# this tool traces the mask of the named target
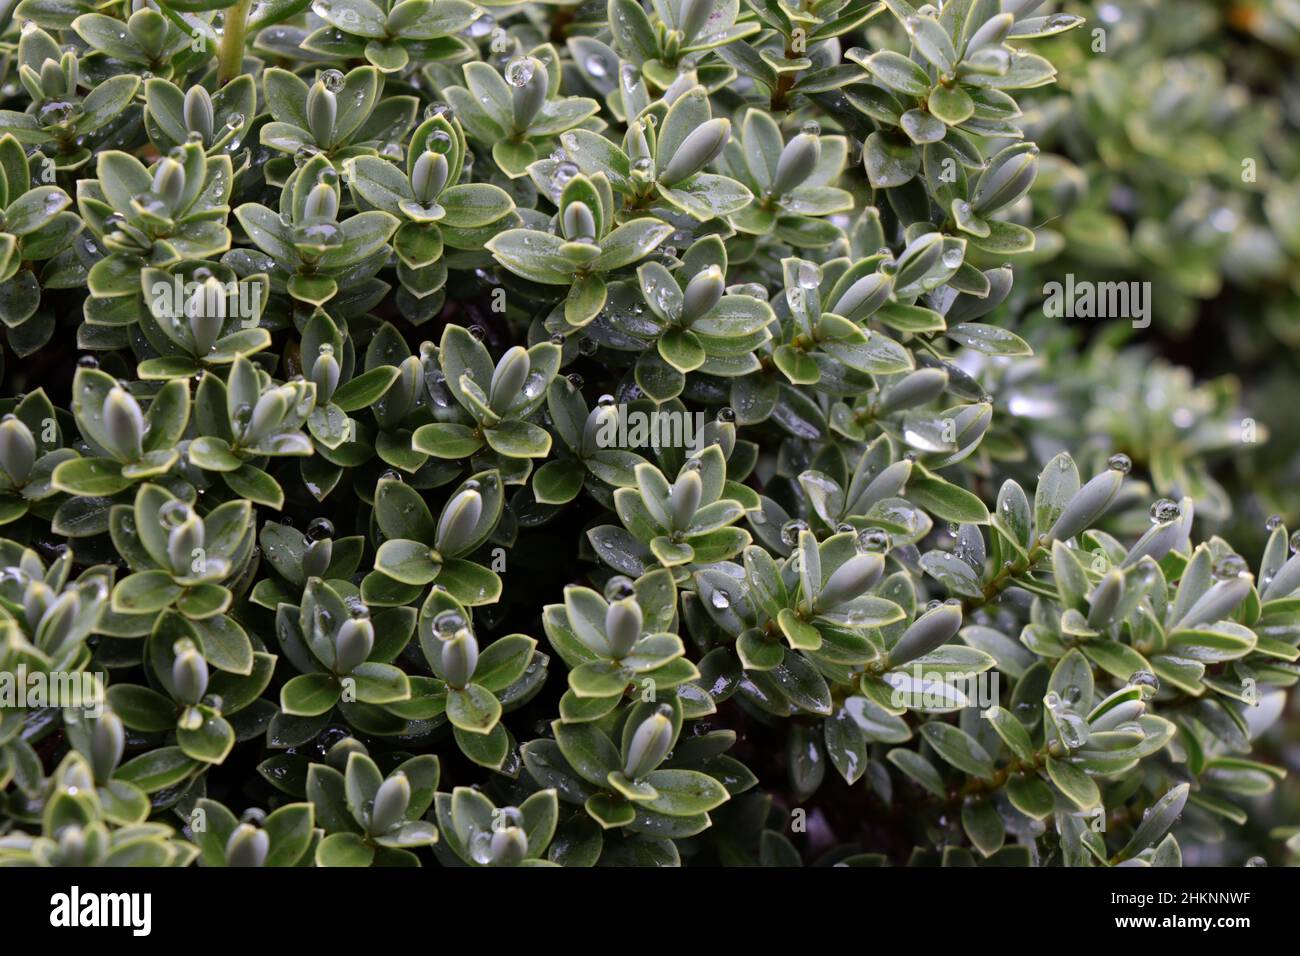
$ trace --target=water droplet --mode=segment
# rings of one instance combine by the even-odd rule
[[[505,78],[509,84],[515,87],[525,87],[532,79],[536,68],[531,58],[522,56],[511,59],[507,64],[505,71]]]
[[[799,537],[802,532],[809,529],[808,522],[802,519],[796,518],[788,521],[782,526],[780,534],[782,542],[788,547],[794,548],[798,545]]]
[[[466,620],[460,612],[452,609],[448,609],[441,612],[434,617],[432,624],[434,635],[442,640],[446,640],[462,629],[466,627]]]
[[[240,817],[241,823],[246,823],[260,827],[264,824],[267,814],[259,808],[251,807],[243,811]]]
[[[1131,470],[1132,466],[1132,461],[1128,455],[1121,453],[1117,453],[1109,458],[1107,464],[1108,469],[1124,474],[1128,474]]]
[[[1236,554],[1228,554],[1214,564],[1212,574],[1216,580],[1229,580],[1249,574],[1249,568],[1245,560]]]
[[[342,91],[346,83],[346,79],[343,73],[336,69],[329,69],[322,72],[319,77],[320,81],[325,87],[329,91],[336,94]],[[318,0],[318,2],[324,3],[326,0]]]
[[[606,600],[612,602],[630,597],[635,594],[634,583],[631,578],[621,575],[615,575],[609,579],[604,588],[604,596]]]
[[[1152,504],[1150,511],[1151,521],[1156,524],[1167,523],[1176,519],[1181,516],[1181,509],[1178,503],[1168,498],[1161,498]]]
[[[138,206],[144,212],[153,217],[160,218],[167,218],[171,212],[168,206],[157,194],[147,191],[136,194],[132,198],[132,202]]]
[[[552,178],[552,183],[556,189],[561,190],[578,174],[579,170],[577,164],[569,161],[565,160],[558,163],[554,171]]]
[[[295,243],[305,246],[330,249],[343,245],[345,237],[343,232],[338,224],[330,222],[314,222],[294,227],[293,236]]]
[[[878,527],[866,528],[858,533],[855,543],[857,550],[862,553],[884,553],[889,549],[891,541],[889,534],[883,529]]]
[[[797,282],[800,287],[807,290],[814,290],[820,286],[822,275],[820,267],[814,263],[804,261],[799,264],[797,271]]]
[[[743,295],[753,297],[765,301],[769,299],[769,294],[766,288],[762,285],[758,283],[742,283],[728,287],[727,292],[730,295]]]
[[[1076,749],[1084,746],[1088,741],[1090,734],[1088,726],[1084,719],[1077,714],[1066,712],[1057,715],[1057,722],[1061,732],[1063,743],[1071,749]]]
[[[57,126],[65,124],[75,119],[80,112],[80,108],[76,104],[66,101],[52,100],[42,105],[39,109],[37,115],[38,122],[43,126]]]
[[[169,529],[178,527],[187,520],[191,513],[190,507],[182,501],[173,500],[166,503],[161,507],[158,514],[160,522],[164,527]]]
[[[491,863],[492,859],[491,845],[492,839],[490,832],[479,830],[470,839],[470,854],[474,861],[481,865],[487,865]]]
[[[1132,686],[1139,687],[1143,689],[1144,696],[1152,696],[1160,690],[1160,683],[1159,679],[1153,672],[1146,670],[1139,670],[1131,675],[1128,682]]]

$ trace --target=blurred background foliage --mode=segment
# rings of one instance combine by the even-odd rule
[[[1300,514],[1300,210],[1300,3],[1295,0],[1110,0],[1063,7],[1088,19],[1083,27],[1044,41],[1040,51],[1059,67],[1058,83],[1025,97],[1025,134],[1044,147],[1039,178],[1014,219],[1038,232],[1037,249],[1016,259],[1016,281],[1004,320],[1034,345],[1036,359],[1009,363],[994,399],[1004,412],[1005,444],[1026,447],[1025,468],[1066,447],[1094,466],[1113,451],[1124,451],[1160,494],[1194,496],[1201,534],[1222,534],[1248,555],[1262,550],[1269,516],[1279,514],[1293,526]],[[1077,280],[1150,283],[1151,323],[1144,329],[1122,319],[1051,317],[1043,310],[1045,284]],[[1289,721],[1279,722],[1262,743],[1264,758],[1288,766],[1288,782],[1254,809],[1245,836],[1262,849],[1275,823],[1300,813],[1300,714],[1293,699]],[[1251,851],[1230,841],[1189,847],[1188,863],[1233,862]]]

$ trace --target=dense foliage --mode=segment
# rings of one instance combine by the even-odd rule
[[[462,0],[20,0],[6,32],[0,137],[0,314],[7,350],[0,451],[0,822],[0,864],[273,866],[798,864],[1172,865],[1239,829],[1285,771],[1254,753],[1300,673],[1300,542],[1278,517],[1249,555],[1214,533],[1234,512],[1215,458],[1265,440],[1229,380],[1207,383],[1122,341],[1148,327],[1127,315],[1091,344],[1038,304],[1050,281],[1126,277],[1155,282],[1153,333],[1177,335],[1228,282],[1260,300],[1273,335],[1295,342],[1296,208],[1294,117],[1254,112],[1208,53],[1144,77],[1144,56],[1183,54],[1205,18],[1156,17],[1156,2],[1058,9],[1041,1],[665,0],[483,6]],[[1300,23],[1279,1],[1268,39],[1294,52]]]

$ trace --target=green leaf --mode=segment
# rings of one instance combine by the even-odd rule
[[[556,743],[563,758],[578,776],[599,788],[606,787],[609,774],[621,768],[620,756],[612,741],[600,730],[587,724],[568,724],[556,722],[552,725]]]
[[[476,431],[465,425],[439,422],[419,427],[412,435],[412,445],[415,450],[435,458],[456,460],[468,458],[483,447],[484,441]]]
[[[317,847],[315,855],[315,865],[322,867],[369,867],[374,859],[375,851],[373,847],[365,843],[359,835],[348,833],[334,833],[325,837]]]
[[[442,563],[433,559],[430,546],[417,541],[402,539],[384,541],[376,553],[375,568],[400,583],[421,586],[431,583],[442,569]]]
[[[619,662],[603,660],[597,660],[582,664],[569,672],[569,685],[573,693],[580,698],[605,698],[622,693],[626,689],[632,678]]]
[[[340,385],[332,398],[333,403],[346,412],[355,412],[370,406],[386,392],[399,375],[397,367],[384,365],[367,371]]]
[[[915,96],[926,96],[930,89],[930,80],[923,69],[901,54],[888,50],[883,50],[872,55],[865,64],[872,75],[887,87],[895,91]],[[929,18],[918,18],[918,22],[925,22]]]
[[[111,707],[128,727],[141,731],[157,731],[170,730],[176,723],[177,707],[169,698],[149,688],[128,684],[113,684],[106,693]]]
[[[123,476],[123,467],[113,460],[105,458],[77,458],[61,462],[54,470],[51,481],[55,488],[68,494],[95,497],[107,497],[129,488],[132,483],[131,479]]]
[[[356,699],[366,704],[388,704],[409,699],[411,691],[408,679],[405,673],[395,666],[379,662],[369,661],[356,666],[348,676],[355,684]]]
[[[186,755],[180,747],[164,746],[144,753],[123,763],[114,774],[114,778],[132,784],[148,794],[179,785],[203,765]]]
[[[1054,812],[1055,800],[1051,788],[1036,775],[1017,776],[1013,775],[1007,782],[1007,792],[1011,802],[1016,809],[1035,819],[1042,820]]]
[[[461,689],[449,688],[447,695],[447,717],[454,726],[468,733],[481,735],[490,733],[500,718],[502,710],[501,705],[495,695],[484,687],[472,683]]]
[[[469,607],[495,603],[501,596],[503,585],[501,578],[494,572],[471,561],[459,559],[450,559],[445,561],[439,574],[438,582],[457,602]]]
[[[539,503],[561,505],[566,504],[576,498],[580,492],[585,478],[585,471],[579,462],[554,460],[546,463],[534,473],[532,484],[534,496]]]
[[[658,341],[658,353],[669,365],[683,373],[694,371],[704,365],[707,356],[704,348],[698,337],[691,330],[673,329],[662,335]]]
[[[931,720],[921,726],[921,733],[939,756],[959,770],[983,778],[991,778],[995,769],[992,759],[984,748],[972,737],[953,725]]]
[[[904,185],[911,181],[921,169],[922,155],[919,149],[906,140],[895,140],[875,131],[867,137],[864,146],[864,162],[868,178],[873,188],[886,189]]]
[[[488,733],[478,733],[465,730],[458,726],[452,728],[457,745],[465,756],[475,763],[493,770],[500,770],[509,755],[510,747],[510,736],[503,724],[497,722]]]
[[[970,323],[960,323],[947,329],[944,334],[961,345],[987,354],[1009,356],[1024,356],[1033,354],[1033,350],[1022,338],[1007,330],[996,326]]]
[[[671,816],[685,816],[712,810],[728,800],[729,796],[722,784],[706,774],[690,770],[663,769],[652,771],[644,779],[658,794],[653,798],[643,802],[642,807]]]
[[[983,856],[989,857],[1003,846],[1006,833],[1002,819],[997,809],[990,800],[969,800],[963,803],[961,814],[963,829],[972,843]]]
[[[484,182],[450,186],[440,194],[438,201],[444,208],[446,214],[444,220],[449,225],[459,228],[472,228],[489,225],[497,222],[514,210],[514,203],[507,192],[496,186]]]
[[[486,247],[502,265],[515,274],[535,282],[552,285],[569,285],[576,268],[559,252],[565,241],[556,236],[536,230],[522,229],[512,229],[498,234],[486,243]]]
[[[673,226],[656,219],[636,219],[617,227],[600,241],[601,254],[588,265],[593,271],[608,272],[636,262],[660,245],[673,231]]]
[[[191,728],[182,723],[177,729],[177,742],[186,755],[195,760],[213,764],[221,764],[235,745],[235,732],[228,722],[214,713],[204,712],[202,724],[195,728]],[[202,712],[207,709],[199,708]]]
[[[1096,784],[1084,771],[1074,764],[1049,756],[1046,763],[1047,772],[1053,783],[1063,794],[1081,810],[1090,810],[1100,804],[1100,792]]]
[[[993,706],[983,714],[993,725],[999,735],[1018,759],[1027,761],[1032,759],[1034,752],[1033,744],[1028,732],[1020,721],[1008,709],[998,706]]]
[[[248,499],[254,503],[278,510],[284,505],[284,492],[278,483],[267,473],[251,465],[244,464],[236,471],[224,473],[222,477],[226,484],[238,495]]]
[[[311,674],[299,674],[288,681],[281,689],[280,699],[281,709],[287,714],[295,716],[316,716],[327,712],[340,700],[340,687],[338,681],[330,674],[315,673]]]
[[[136,573],[125,578],[114,588],[112,597],[113,609],[121,613],[146,613],[159,611],[171,605],[184,589],[172,581],[171,575],[166,572],[156,570]]]
[[[295,803],[283,806],[268,815],[263,826],[270,840],[270,848],[265,862],[265,866],[296,866],[311,845],[314,814],[311,803]]]
[[[385,479],[380,481],[376,489],[374,503],[376,524],[388,539],[412,539],[432,546],[436,533],[436,526],[431,511],[418,491],[402,481]]]
[[[488,445],[496,452],[508,458],[521,458],[544,457],[549,453],[552,439],[549,432],[539,426],[521,420],[507,420],[494,427],[485,429],[483,433]]]
[[[987,524],[989,520],[988,509],[976,495],[935,476],[927,474],[915,468],[905,487],[907,499],[941,520],[962,524]]]

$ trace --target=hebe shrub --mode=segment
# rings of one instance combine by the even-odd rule
[[[1057,75],[1040,42],[1059,42],[1084,20],[1031,0],[908,2],[664,0],[494,7],[453,0],[267,0],[263,3],[21,0],[9,28],[0,143],[4,325],[11,365],[0,433],[0,668],[12,695],[0,712],[0,864],[205,866],[847,864],[1179,865],[1182,848],[1246,820],[1245,800],[1269,792],[1282,772],[1250,755],[1296,678],[1300,565],[1279,522],[1253,562],[1193,522],[1209,481],[1131,476],[1131,419],[1095,429],[1079,460],[1004,407],[1003,385],[1050,374],[1008,322],[1018,260],[1036,262],[1032,190],[1042,163],[1021,103]]]

